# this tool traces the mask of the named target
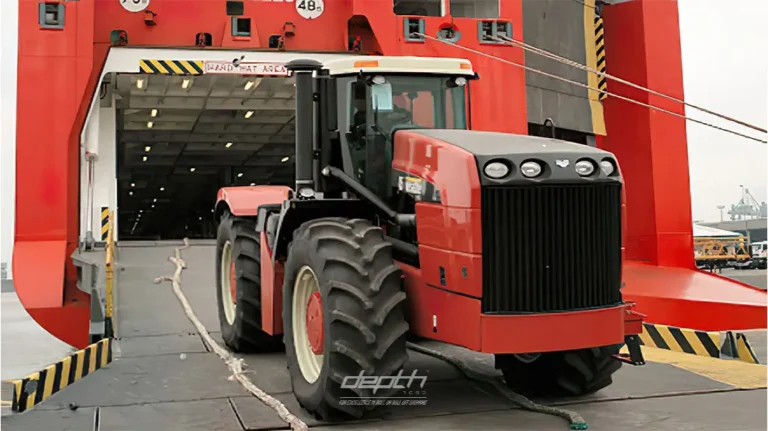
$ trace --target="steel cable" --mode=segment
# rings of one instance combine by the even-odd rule
[[[732,134],[751,140],[765,144],[767,141],[725,128],[692,118],[655,106],[638,101],[630,98],[606,91],[575,81],[542,71],[480,51],[436,38],[422,33],[410,33],[418,36],[455,47],[478,55],[496,60],[500,62],[521,68],[525,70],[588,89],[622,100],[664,113]]]
[[[505,45],[519,47],[525,50],[585,71],[591,72],[606,78],[649,93],[658,96],[668,99],[703,112],[757,131],[768,134],[768,130],[759,127],[719,113],[707,109],[663,93],[650,89],[607,73],[599,71],[572,60],[558,55],[546,50],[533,46],[522,41],[516,40],[505,36],[501,36],[494,39],[505,43]]]

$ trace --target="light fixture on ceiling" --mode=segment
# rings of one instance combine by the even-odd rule
[[[142,89],[144,85],[144,79],[139,79],[136,81],[136,85],[138,89]]]
[[[152,147],[148,145],[147,146],[146,145],[144,149],[145,151],[146,152],[150,152],[151,148]]]
[[[157,202],[157,199],[155,198],[154,197],[153,202]]]
[[[243,116],[247,119],[251,117],[254,113],[254,111],[247,111],[245,115]]]
[[[153,204],[152,203],[151,208],[155,208],[155,205]]]
[[[158,110],[156,109],[152,109],[151,112],[151,117],[156,117],[158,112]]]
[[[191,80],[189,79],[184,79],[182,82],[182,87],[183,89],[187,89],[191,84]]]
[[[200,217],[199,216],[199,220],[202,220],[204,218]]]
[[[131,195],[133,195],[133,191],[129,191],[129,195],[133,196]]]
[[[147,124],[147,128],[152,128],[153,126],[153,122],[151,121],[150,120]]]
[[[244,90],[248,91],[249,90],[254,87],[255,82],[253,81],[249,81],[245,83]]]
[[[225,144],[226,149],[227,148],[230,148],[233,144],[232,142],[229,142]]]
[[[160,189],[159,189],[161,192],[165,190],[165,188],[164,187],[160,187]]]
[[[197,168],[191,167],[190,170],[190,172],[195,172],[195,169]]]
[[[282,163],[286,163],[285,162],[289,161],[290,157],[286,156],[287,157],[283,157],[281,160]]]
[[[143,213],[143,209],[142,211],[140,208],[139,213]]]
[[[237,174],[237,177],[242,177],[243,175],[243,173],[241,172]]]
[[[142,161],[145,162],[149,159],[148,158],[147,156],[143,156]]]
[[[250,186],[255,186],[255,183],[250,183]]]
[[[134,188],[132,187],[135,187],[135,183],[131,183],[130,186],[130,187]]]

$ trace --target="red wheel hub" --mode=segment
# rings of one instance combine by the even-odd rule
[[[236,293],[237,291],[236,278],[237,280],[235,263],[233,260],[230,264],[229,273],[230,286],[230,290],[231,300],[233,304],[236,304]]]
[[[319,292],[315,292],[310,296],[307,307],[306,320],[307,333],[310,346],[311,349],[314,354],[319,355],[323,353],[324,336],[322,306],[322,300]]]

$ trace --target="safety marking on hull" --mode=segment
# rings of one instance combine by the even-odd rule
[[[603,19],[599,16],[596,15],[594,24],[595,32],[595,42],[596,56],[597,70],[605,75],[606,72],[605,48],[604,43],[604,30]],[[607,80],[605,76],[598,76],[598,89],[602,91],[607,91]],[[604,100],[608,95],[605,93],[600,93],[599,98],[600,101]]]
[[[111,339],[103,339],[45,368],[22,379],[12,381],[13,388],[12,411],[20,413],[43,401],[68,386],[110,363],[113,356]]]
[[[595,0],[584,0],[583,23],[585,50],[585,64],[591,71],[586,72],[587,83],[590,89],[587,89],[587,98],[590,106],[592,125],[592,133],[601,136],[606,136],[606,130],[603,104],[601,102],[601,94],[598,90],[600,77],[594,71],[599,71],[596,41],[596,29]]]
[[[641,345],[659,349],[679,352],[693,355],[724,359],[733,359],[754,364],[759,364],[759,360],[752,349],[744,334],[727,331],[724,335],[719,332],[700,331],[650,323],[643,323],[643,332],[639,335]]]
[[[720,332],[712,332],[698,331],[648,323],[643,323],[643,331],[640,335],[641,345],[696,355],[716,358],[720,357]]]
[[[101,210],[101,241],[105,241],[108,239],[109,227],[109,207],[102,207]]]
[[[165,60],[143,59],[139,61],[139,66],[140,72],[150,74],[183,75],[199,75],[203,74],[204,66],[204,61],[172,60]]]

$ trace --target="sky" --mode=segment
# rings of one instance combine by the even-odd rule
[[[768,13],[768,3],[764,0],[679,0],[685,95],[686,101],[768,129],[768,57],[764,47],[768,36],[764,20]],[[717,221],[719,217],[718,205],[730,206],[741,198],[740,184],[748,188],[759,201],[767,201],[766,168],[768,161],[768,145],[748,140],[697,124],[687,122],[693,220]],[[0,262],[9,262],[13,240],[15,153],[16,58],[18,5],[16,0],[2,1],[0,17]],[[687,108],[687,116],[755,135],[754,131]]]

